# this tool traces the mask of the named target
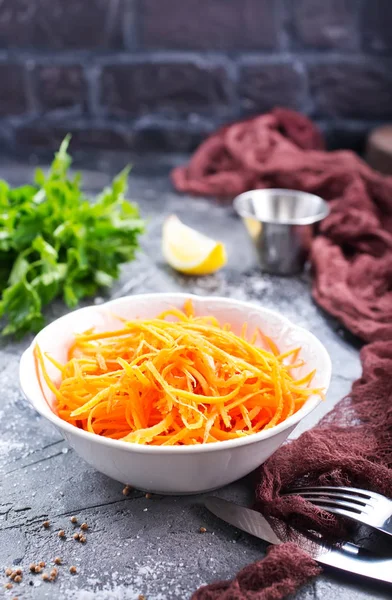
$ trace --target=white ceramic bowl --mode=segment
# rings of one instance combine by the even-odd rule
[[[249,333],[258,326],[277,343],[282,352],[299,346],[303,347],[300,355],[307,363],[303,373],[316,368],[314,385],[328,390],[331,374],[331,362],[327,351],[314,335],[304,329],[293,324],[277,313],[259,306],[229,299],[214,297],[200,297],[177,293],[138,295],[122,298],[97,306],[91,306],[74,311],[53,322],[42,330],[22,356],[20,363],[20,384],[23,393],[37,411],[56,426],[79,455],[98,470],[112,478],[142,490],[164,494],[187,494],[203,492],[218,488],[245,476],[261,464],[279,448],[300,421],[314,409],[321,400],[318,396],[311,396],[300,410],[282,423],[266,431],[238,439],[196,446],[161,447],[147,446],[109,439],[77,428],[59,418],[52,410],[45,398],[52,402],[54,396],[45,385],[43,395],[36,374],[33,355],[34,344],[38,343],[43,352],[50,352],[59,362],[65,362],[67,351],[75,332],[81,332],[93,326],[100,332],[120,326],[114,315],[127,318],[151,318],[173,306],[181,308],[185,300],[191,297],[197,314],[213,315],[223,322],[231,323],[234,331],[239,334],[243,323],[247,320]],[[58,371],[48,364],[48,372],[52,378],[59,379]]]

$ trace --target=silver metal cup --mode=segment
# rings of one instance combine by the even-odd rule
[[[301,271],[307,259],[314,232],[315,224],[325,218],[329,213],[328,205],[323,199],[315,195],[295,190],[277,189],[259,189],[246,192],[234,198],[234,208],[241,217],[252,239],[258,254],[262,270],[270,273],[284,275],[292,275]]]

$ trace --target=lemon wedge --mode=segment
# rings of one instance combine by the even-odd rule
[[[225,265],[227,261],[227,257],[224,244],[216,241],[187,226],[180,221],[177,216],[173,215],[166,219],[163,226],[162,249],[165,259],[172,268],[185,274],[202,275],[214,273]]]

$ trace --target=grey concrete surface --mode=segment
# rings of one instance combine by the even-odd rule
[[[215,519],[202,507],[202,496],[146,498],[136,490],[126,497],[122,493],[122,485],[104,476],[90,467],[65,443],[56,429],[37,414],[22,397],[18,385],[18,363],[21,353],[32,340],[28,337],[21,341],[0,339],[0,567],[19,566],[24,570],[23,581],[11,590],[0,592],[0,597],[28,600],[136,600],[142,593],[147,600],[181,600],[190,598],[192,591],[204,583],[233,577],[240,568],[262,557],[265,549],[263,544]],[[337,323],[326,316],[311,302],[308,275],[293,279],[282,279],[260,274],[244,229],[231,210],[205,200],[176,195],[172,190],[163,166],[137,163],[130,182],[130,196],[140,203],[142,213],[148,220],[148,230],[143,240],[143,248],[136,261],[125,267],[121,278],[110,297],[152,291],[187,291],[199,294],[223,295],[259,303],[277,310],[314,332],[329,350],[333,363],[333,380],[327,399],[295,432],[310,427],[342,397],[349,391],[352,382],[360,373],[358,345]],[[164,264],[160,249],[161,224],[165,216],[174,212],[186,222],[226,242],[229,256],[228,266],[218,274],[203,278],[187,278],[174,273]],[[295,600],[365,600],[391,597],[391,589],[330,571],[298,591]],[[97,171],[86,172],[86,183],[92,191],[106,182],[108,174],[123,166],[124,158],[96,158]],[[30,575],[28,567],[31,562],[43,560],[49,565],[55,556],[61,556],[64,564],[55,583],[45,583],[39,575]],[[3,161],[0,165],[0,176],[18,184],[30,180],[31,166]],[[216,492],[221,496],[243,503],[250,502],[252,493],[249,481],[241,481]],[[74,528],[70,521],[71,514],[90,524],[86,544],[82,545],[71,538]],[[50,321],[67,311],[60,302],[48,308],[47,316]],[[56,535],[60,528],[66,531],[64,541]],[[77,575],[69,574],[69,565],[76,565]],[[50,529],[43,529],[42,522],[50,519]],[[82,165],[94,166],[94,161],[86,159]],[[200,525],[207,527],[207,533],[199,534]],[[5,583],[6,578],[0,574],[0,582]]]

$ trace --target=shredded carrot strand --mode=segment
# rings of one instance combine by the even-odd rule
[[[44,356],[37,344],[34,351],[35,363],[41,389],[46,385],[54,397],[54,410],[65,421],[95,434],[134,443],[168,446],[210,443],[243,437],[274,427],[295,413],[313,394],[323,396],[323,390],[310,387],[315,371],[309,372],[296,379],[293,373],[305,365],[298,347],[282,353],[274,341],[258,329],[248,334],[248,324],[244,323],[240,336],[236,335],[228,324],[221,325],[214,316],[196,316],[192,300],[187,300],[182,311],[174,307],[153,319],[128,321],[121,319],[122,327],[116,331],[97,332],[93,329],[77,334],[68,351],[68,362],[61,364],[48,354]],[[46,368],[46,359],[60,371],[60,384],[52,381]]]

